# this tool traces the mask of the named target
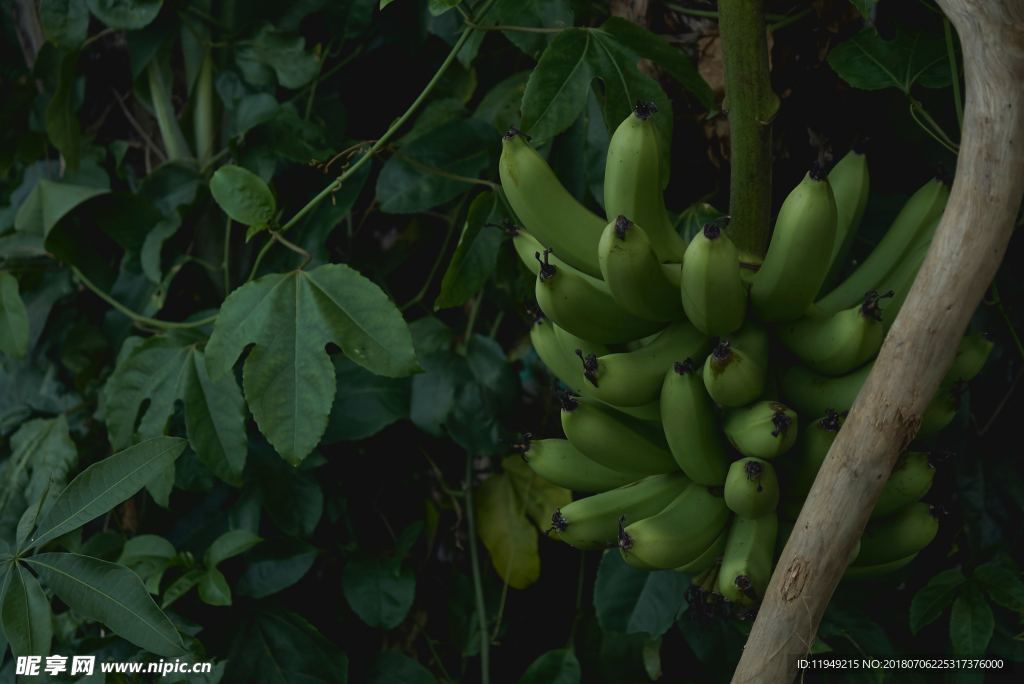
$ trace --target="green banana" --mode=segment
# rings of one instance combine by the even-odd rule
[[[650,476],[624,486],[577,500],[554,512],[552,516],[552,529],[559,539],[579,549],[596,549],[605,548],[616,541],[621,521],[639,520],[656,514],[676,498],[690,484],[682,473],[676,473]]]
[[[619,536],[619,548],[624,559],[628,564],[645,569],[673,569],[696,560],[707,550],[729,521],[729,512],[720,496],[715,496],[704,486],[692,483],[661,511],[653,516],[643,518],[624,526]]]
[[[909,292],[928,251],[933,236],[941,215],[938,215],[907,250],[903,257],[883,279],[879,290],[893,292],[894,296],[883,312],[882,321],[886,329],[891,327]]]
[[[827,177],[818,165],[814,165],[784,201],[776,220],[773,234],[763,264],[753,277],[750,291],[752,309],[761,320],[769,322],[789,321],[801,317],[812,303],[824,280],[835,240],[837,216],[836,204]]]
[[[709,335],[720,336],[734,332],[741,327],[745,319],[747,304],[747,288],[740,274],[739,252],[730,239],[717,224],[706,224],[694,237],[687,248],[683,263],[680,284],[682,305],[686,315],[698,329]]]
[[[724,498],[726,506],[738,516],[749,518],[756,518],[776,511],[780,496],[780,488],[775,470],[770,462],[757,458],[747,457],[735,462],[730,466],[724,488]]]
[[[904,559],[919,552],[933,540],[938,531],[938,523],[929,505],[922,502],[914,502],[900,509],[889,516],[870,523],[862,536],[860,553],[854,562],[855,566],[872,566]]]
[[[648,320],[665,322],[683,319],[684,313],[680,302],[678,286],[674,286],[665,273],[642,225],[633,223],[624,216],[620,215],[607,225],[600,238],[598,247],[599,263],[602,275],[615,301],[624,309],[636,316]]]
[[[610,347],[602,344],[589,341],[579,337],[556,325],[553,326],[556,339],[561,346],[564,354],[571,358],[575,359],[578,357],[577,350],[587,356],[592,355],[599,357],[611,353]]]
[[[609,142],[604,180],[604,201],[608,220],[623,215],[645,228],[651,244],[659,261],[680,261],[687,245],[676,231],[668,218],[663,199],[662,191],[668,179],[662,177],[659,146],[652,119],[657,110],[653,103],[638,103],[631,114],[616,129]]]
[[[725,527],[715,540],[707,547],[708,548],[693,560],[676,568],[677,571],[686,573],[692,576],[696,576],[712,567],[719,559],[723,554],[728,534],[728,522]]]
[[[887,576],[899,569],[906,566],[916,558],[918,554],[914,553],[909,556],[885,563],[861,566],[855,565],[850,565],[843,575],[843,579],[854,580],[868,580]]]
[[[773,555],[778,528],[778,517],[773,513],[754,518],[735,517],[729,531],[717,581],[718,592],[733,603],[746,606],[757,604],[764,595],[771,573]]]
[[[782,481],[784,496],[782,502],[782,514],[789,519],[795,519],[836,436],[844,421],[843,416],[834,410],[827,410],[825,416],[810,422],[800,430],[796,445],[791,454],[779,462],[779,475]]]
[[[921,422],[917,434],[918,438],[925,439],[933,436],[950,424],[954,419],[959,409],[960,401],[960,389],[956,386],[942,386],[926,408],[921,417]]]
[[[844,281],[816,303],[816,307],[827,313],[832,313],[852,306],[863,293],[872,289],[878,289],[886,276],[903,257],[920,233],[927,230],[929,225],[942,214],[949,194],[948,188],[937,178],[929,181],[913,194],[905,204],[882,239],[860,266]]]
[[[722,485],[725,481],[729,466],[715,408],[693,361],[689,358],[675,364],[665,374],[660,396],[661,420],[668,446],[679,467],[696,483],[708,486]]]
[[[892,472],[876,503],[871,515],[872,518],[882,518],[913,502],[921,499],[930,489],[934,480],[935,470],[930,461],[928,454],[923,452],[909,452],[900,458]]]
[[[558,257],[570,265],[594,277],[600,277],[597,247],[605,222],[578,202],[564,187],[548,164],[526,141],[519,131],[513,128],[504,134],[502,152],[499,161],[499,175],[502,187],[511,207],[524,226],[542,243],[553,250]]]
[[[994,346],[993,342],[983,334],[974,333],[966,335],[961,341],[951,366],[945,377],[943,384],[948,384],[970,381],[981,372]]]
[[[592,459],[614,470],[647,474],[669,473],[680,470],[662,442],[655,441],[656,437],[639,425],[633,423],[625,416],[614,414],[572,395],[563,395],[562,400],[561,423],[567,439],[579,450]]]
[[[542,258],[540,254],[535,256],[541,261],[541,269],[536,281],[535,290],[538,305],[545,315],[558,325],[577,336],[599,343],[610,344],[621,343],[651,334],[661,328],[663,324],[638,318],[621,308],[608,293],[591,284],[572,270],[557,267],[549,261],[549,252],[545,250]]]
[[[701,358],[707,354],[709,343],[707,338],[686,320],[669,326],[647,345],[633,351],[599,355],[578,353],[583,363],[583,375],[591,386],[589,392],[602,401],[619,406],[638,406],[658,401],[666,371],[676,359],[687,356]]]
[[[581,492],[602,492],[622,486],[642,478],[642,473],[625,473],[611,469],[587,457],[574,447],[567,439],[548,439],[534,440],[527,434],[522,445],[517,445],[530,468],[544,479],[558,486]]]
[[[870,183],[867,160],[864,154],[854,149],[847,153],[831,170],[828,175],[829,183],[833,191],[837,212],[837,225],[836,236],[830,260],[830,269],[827,275],[822,289],[830,289],[838,279],[845,265],[869,198]]]
[[[522,263],[536,276],[540,275],[542,262],[535,256],[544,252],[547,248],[526,230],[519,227],[513,227],[508,230],[512,233],[512,242],[517,255]],[[548,252],[547,258],[552,265],[558,269],[565,269],[584,280],[597,289],[610,295],[610,291],[607,285],[601,278],[592,276],[571,266],[559,258],[552,252]]]
[[[885,335],[885,327],[882,323],[880,299],[892,295],[892,291],[882,295],[871,289],[864,297],[862,303],[828,316],[809,316],[792,323],[779,325],[776,330],[777,338],[809,368],[816,372],[833,376],[846,374],[877,356]]]
[[[788,451],[796,441],[798,430],[796,420],[798,415],[785,405],[778,402],[765,400],[726,412],[723,423],[725,435],[734,448],[744,456],[770,460]]]
[[[765,389],[767,376],[768,348],[768,338],[762,329],[748,325],[730,338],[720,340],[706,360],[703,369],[703,378],[708,393],[717,404],[729,407],[742,406],[752,401],[761,395]]]
[[[829,409],[843,412],[849,410],[872,368],[873,364],[869,363],[843,376],[833,377],[817,374],[801,365],[795,365],[785,370],[780,376],[780,387],[783,398],[800,415],[825,415]]]

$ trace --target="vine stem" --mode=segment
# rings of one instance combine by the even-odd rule
[[[175,322],[152,318],[138,313],[119,302],[95,284],[77,268],[72,265],[71,270],[76,278],[97,296],[116,310],[131,319],[134,323],[162,329],[191,329],[204,326],[215,321],[218,315],[213,315],[199,320],[187,322]]]
[[[475,604],[478,622],[478,629],[480,638],[481,680],[482,684],[490,684],[489,669],[489,640],[486,624],[486,609],[484,599],[477,543],[472,481],[473,470],[472,465],[473,460],[472,455],[467,452],[465,489],[466,511],[469,538],[468,543],[470,551],[471,565],[474,588]]]
[[[960,86],[960,78],[957,58],[956,55],[954,37],[951,23],[948,18],[944,16],[943,18],[945,42],[947,51],[947,55],[951,72],[951,82],[955,108],[958,123],[958,127],[962,132],[963,124],[963,101]]]
[[[763,0],[719,0],[719,24],[723,50],[728,118],[730,126],[730,234],[740,253],[741,261],[748,264],[759,264],[763,259],[768,243],[771,212],[771,122],[778,110],[779,100],[771,90]]]
[[[293,215],[277,232],[282,234],[294,226],[322,201],[335,192],[379,151],[409,120],[425,101],[451,65],[456,59],[463,46],[475,29],[475,25],[468,25],[454,44],[450,52],[420,93],[400,117],[393,122],[384,133],[365,153]],[[274,239],[265,243],[258,255],[248,280],[252,279],[256,273],[256,268],[262,260],[265,254],[274,245]],[[496,0],[486,0],[477,19],[477,22],[490,8]]]

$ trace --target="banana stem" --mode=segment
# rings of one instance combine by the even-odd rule
[[[470,550],[470,554],[478,628],[480,638],[481,680],[482,684],[489,684],[489,638],[487,626],[486,612],[477,545],[472,477],[473,473],[472,463],[473,459],[471,454],[467,453],[465,490],[466,504],[466,513],[469,538],[467,542]]]
[[[767,249],[771,210],[771,124],[779,105],[778,97],[771,90],[763,0],[719,0],[719,22],[725,71],[726,106],[730,128],[730,196],[729,213],[732,218],[730,233],[744,263],[760,264]]]

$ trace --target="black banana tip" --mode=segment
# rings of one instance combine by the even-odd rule
[[[630,220],[623,215],[619,215],[615,221],[614,229],[616,237],[621,240],[625,240],[628,231],[632,224]]]
[[[528,142],[530,140],[530,136],[526,134],[519,129],[513,126],[507,129],[502,136],[503,141],[509,141],[514,139],[517,137],[521,137]]]
[[[625,551],[629,551],[633,546],[633,539],[625,530],[626,517],[623,514],[618,520],[618,546]]]
[[[511,445],[512,451],[521,455],[524,461],[529,462],[529,460],[526,455],[529,450],[533,436],[531,432],[523,432],[521,435],[519,440]]]
[[[881,299],[894,297],[894,291],[890,290],[884,294],[880,294],[875,290],[870,290],[864,296],[862,304],[859,311],[861,316],[878,321],[882,321]]]
[[[680,375],[686,375],[695,372],[697,367],[693,359],[689,357],[680,362],[674,362],[673,366],[674,372]]]
[[[584,376],[594,387],[598,387],[597,376],[599,364],[596,355],[592,353],[584,354],[581,349],[576,348],[575,353],[581,360],[583,367]]]
[[[837,433],[841,427],[842,423],[842,414],[833,409],[826,409],[826,415],[818,421],[818,426],[825,431],[833,433]]]
[[[556,396],[560,404],[561,410],[568,412],[576,411],[580,404],[577,396],[571,392],[561,392]]]
[[[651,118],[658,110],[656,104],[652,101],[644,102],[639,100],[634,107],[633,112],[636,117],[645,121]]]
[[[721,236],[722,230],[719,223],[709,223],[703,225],[703,234],[706,239],[711,240],[716,240]]]
[[[777,437],[784,434],[788,429],[792,423],[792,419],[786,412],[786,408],[780,404],[773,404],[772,408],[773,414],[771,419],[773,427],[772,436]]]
[[[811,179],[817,181],[824,181],[827,177],[827,165],[820,160],[816,160],[811,163],[808,173]]]
[[[542,281],[546,281],[555,276],[557,272],[557,268],[549,262],[549,256],[552,250],[550,248],[543,250],[543,255],[539,252],[535,252],[535,257],[540,264],[540,269],[539,276]]]
[[[715,345],[711,353],[714,358],[719,361],[725,361],[732,357],[731,343],[727,340],[719,340]]]
[[[744,473],[749,481],[759,481],[763,473],[763,466],[758,460],[751,459],[744,462]]]
[[[556,509],[551,518],[552,529],[561,532],[566,530],[568,526],[568,523],[564,517],[560,509]]]

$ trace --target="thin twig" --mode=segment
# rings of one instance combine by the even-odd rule
[[[75,277],[84,285],[101,299],[137,324],[142,324],[161,329],[191,329],[201,327],[217,320],[217,315],[210,316],[196,321],[184,322],[175,322],[152,318],[138,313],[119,302],[96,285],[78,269],[72,265],[71,270]]]
[[[489,684],[490,680],[489,671],[489,642],[487,626],[486,605],[485,605],[477,544],[473,492],[473,457],[467,451],[464,489],[466,501],[466,514],[468,529],[468,543],[470,551],[471,567],[474,589],[475,606],[478,624],[482,684]]]

